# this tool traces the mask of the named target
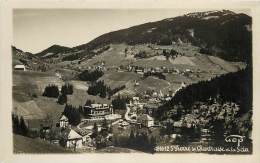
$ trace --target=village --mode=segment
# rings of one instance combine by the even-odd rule
[[[181,82],[180,86],[174,91],[170,89],[166,92],[152,90],[148,92],[146,90],[144,93],[137,96],[133,96],[124,103],[125,108],[121,108],[123,111],[118,112],[112,104],[104,103],[97,103],[93,101],[90,102],[81,108],[75,108],[80,110],[80,114],[79,123],[69,123],[74,121],[74,117],[67,117],[65,111],[59,116],[59,120],[54,125],[49,123],[44,123],[39,127],[32,129],[40,135],[39,137],[44,140],[53,144],[81,152],[90,151],[115,145],[132,148],[129,144],[130,143],[118,143],[118,139],[127,138],[126,142],[130,139],[131,135],[136,135],[145,133],[147,139],[156,139],[157,143],[172,142],[183,142],[190,140],[197,142],[209,142],[211,139],[210,131],[208,127],[200,127],[204,124],[208,123],[208,120],[204,117],[216,112],[216,110],[211,110],[213,113],[202,113],[206,115],[200,116],[199,109],[194,109],[192,113],[187,114],[182,107],[173,110],[169,113],[174,117],[182,117],[180,119],[160,121],[155,119],[156,111],[161,105],[166,103],[172,99],[176,93],[190,84],[190,83]],[[94,66],[90,66],[83,68],[90,72],[125,72],[129,73],[132,72],[145,77],[151,76],[165,80],[165,74],[174,74],[190,76],[199,73],[203,73],[199,70],[193,71],[189,69],[180,70],[175,68],[158,67],[152,68],[131,65],[114,67],[106,66],[105,61],[101,61]],[[28,71],[28,68],[24,65],[14,65],[14,71]],[[62,73],[56,70],[55,74],[60,80],[64,79]],[[183,134],[188,135],[197,135],[193,138],[183,137]],[[139,87],[139,82],[135,80],[134,85],[135,87]],[[191,132],[196,132],[196,134],[191,134]],[[58,91],[62,91],[60,87]],[[67,105],[66,103],[65,110]]]
[[[124,115],[114,113],[113,106],[108,104],[102,104],[94,103],[83,107],[84,117],[78,125],[74,126],[69,123],[69,119],[65,114],[60,115],[59,120],[54,127],[51,124],[47,125],[43,125],[38,129],[40,134],[40,138],[45,140],[53,144],[59,145],[63,147],[72,149],[76,151],[93,150],[97,149],[97,137],[92,135],[97,134],[93,132],[102,132],[106,129],[107,133],[102,141],[111,142],[107,144],[113,145],[113,136],[115,131],[124,133],[130,134],[131,128],[135,128],[149,130],[158,130],[161,126],[159,122],[156,122],[152,116],[153,114],[153,109],[159,106],[162,100],[169,100],[174,94],[169,94],[165,96],[160,92],[153,92],[152,97],[149,97],[147,101],[138,97],[133,97],[126,105],[126,111]],[[185,86],[184,82],[181,88]]]
[[[184,130],[198,128],[204,119],[199,119],[196,116],[198,110],[196,109],[192,114],[188,114],[177,121],[171,122],[165,121],[161,122],[155,119],[156,110],[161,105],[171,100],[178,91],[186,87],[189,84],[182,82],[179,87],[179,88],[174,91],[170,90],[165,94],[161,91],[154,91],[146,92],[139,96],[132,96],[125,105],[125,112],[117,112],[112,104],[99,103],[91,102],[80,109],[81,118],[79,123],[75,125],[70,123],[72,120],[65,115],[65,110],[60,116],[59,120],[54,125],[50,123],[44,123],[37,127],[39,128],[28,129],[39,133],[40,138],[54,144],[76,151],[82,151],[80,152],[95,150],[102,147],[113,146],[115,145],[115,139],[120,139],[121,136],[129,138],[132,131],[135,131],[137,135],[139,131],[146,133],[147,135],[151,134],[161,142],[166,140],[172,142],[181,138]],[[116,71],[121,72],[125,71],[128,72],[134,72],[145,77],[145,74],[158,76],[158,74],[173,73],[181,73],[176,69],[169,69],[165,67],[148,68],[136,67],[128,65],[127,67],[121,67],[116,68]],[[199,142],[201,141],[208,142],[210,139],[209,129],[203,128],[198,131],[201,138],[195,140]],[[88,67],[88,71],[95,71],[95,70],[104,72],[108,71],[103,61],[100,65],[93,67]],[[26,66],[24,65],[14,65],[14,71],[27,71]],[[176,117],[181,115],[177,108],[170,113]],[[62,80],[62,75],[58,72],[56,72],[56,76]],[[183,73],[192,73],[192,70],[186,69]],[[98,133],[102,134],[102,138],[97,137]],[[161,138],[160,134],[165,135],[169,136]],[[135,81],[135,86],[138,87],[139,83]],[[186,113],[182,110],[181,116]]]

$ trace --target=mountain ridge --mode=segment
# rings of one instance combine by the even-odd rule
[[[248,31],[248,26],[250,27],[252,22],[251,17],[245,14],[236,14],[230,11],[220,11],[207,15],[210,16],[220,16],[215,19],[203,19],[189,15],[189,14],[172,18],[169,18],[154,22],[150,22],[120,30],[107,33],[100,36],[87,43],[71,48],[75,50],[85,50],[89,51],[98,47],[113,43],[124,43],[132,45],[149,43],[156,44],[171,44],[174,42],[190,42],[193,44],[205,49],[211,53],[216,54],[227,60],[234,61],[247,61],[251,59],[246,55],[251,53],[252,49],[251,48],[252,40],[251,31]]]
[[[190,43],[201,48],[201,53],[217,56],[228,61],[240,61],[250,63],[253,57],[249,55],[252,51],[252,29],[251,31],[252,18],[246,14],[233,12],[228,10],[212,11],[189,13],[184,15],[171,18],[167,18],[160,21],[150,22],[111,32],[101,35],[87,43],[76,46],[71,48],[55,44],[40,52],[33,54],[40,58],[46,58],[59,57],[58,55],[64,54],[71,55],[76,55],[82,58],[90,53],[95,49],[103,47],[112,44],[125,43],[129,45],[148,44],[171,45],[173,46],[177,43]]]

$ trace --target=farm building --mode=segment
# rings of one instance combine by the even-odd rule
[[[26,69],[25,65],[15,65],[14,68],[14,70],[19,70],[26,71]]]
[[[154,126],[154,119],[147,114],[143,114],[137,118],[137,122],[141,124],[141,125],[146,127],[150,127]]]

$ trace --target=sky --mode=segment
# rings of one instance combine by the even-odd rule
[[[155,9],[15,9],[13,12],[13,45],[24,51],[35,53],[39,52],[55,44],[63,46],[72,47],[87,43],[88,42],[105,33],[122,29],[141,24],[178,16],[192,12],[203,11],[207,10],[199,10]],[[248,12],[243,10],[235,12]]]

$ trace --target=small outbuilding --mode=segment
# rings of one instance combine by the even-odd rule
[[[15,65],[14,68],[14,70],[19,70],[26,71],[26,69],[25,65]]]
[[[150,127],[154,126],[154,119],[150,116],[147,114],[143,114],[137,118],[137,122],[141,124],[141,125],[146,127]]]

